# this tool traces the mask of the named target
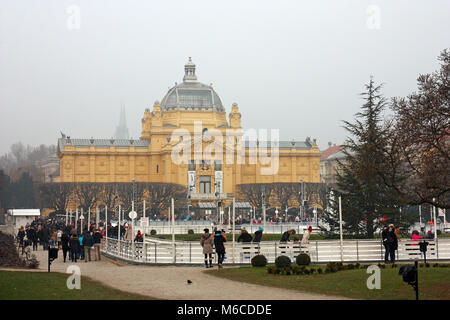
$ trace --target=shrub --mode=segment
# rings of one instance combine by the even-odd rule
[[[430,266],[429,262],[428,264],[427,262],[425,265],[426,268],[429,268]]]
[[[287,267],[291,265],[291,261],[289,257],[285,256],[280,256],[275,259],[275,263],[278,268],[285,267]]]
[[[356,263],[355,266],[356,269],[359,269],[361,265],[358,263]]]
[[[21,267],[25,267],[26,265],[25,260],[20,257],[14,240],[13,236],[0,232],[0,266]]]
[[[194,230],[190,229],[188,230],[188,234],[194,234]]]
[[[340,269],[338,264],[334,262],[331,262],[326,265],[326,269],[328,269],[328,272],[332,272],[331,273],[339,271]]]
[[[306,275],[309,275],[311,271],[309,270],[311,269],[305,269],[304,272]]]
[[[438,263],[434,263],[433,266],[434,268],[438,267]]]
[[[313,268],[310,269],[310,274],[314,274],[316,270]]]
[[[296,261],[297,265],[309,265],[311,261],[310,257],[309,255],[305,253],[301,253],[296,257]]]
[[[323,272],[322,268],[318,268],[317,270],[318,274],[322,274]]]
[[[26,263],[28,268],[34,269],[38,269],[39,267],[40,262],[39,262],[34,254],[32,254],[30,260],[29,259]]]
[[[251,259],[251,263],[253,267],[263,267],[267,265],[267,260],[265,256],[263,255],[256,255]]]
[[[151,236],[152,235],[156,235],[157,233],[157,231],[153,229],[150,231]]]
[[[277,268],[273,266],[269,266],[267,269],[268,273],[271,274],[275,274],[275,269]]]

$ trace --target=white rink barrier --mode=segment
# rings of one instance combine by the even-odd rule
[[[306,246],[291,242],[284,243],[269,241],[256,243],[232,243],[231,238],[227,240],[224,264],[251,264],[251,258],[258,254],[263,254],[267,259],[269,263],[274,263],[276,257],[283,255],[289,256],[294,264],[297,255],[304,252],[309,254],[313,263],[341,262],[384,262],[385,249],[380,240],[343,240],[342,255],[341,259],[341,248],[339,240],[324,240],[312,241]],[[161,240],[152,238],[140,243],[108,238],[102,240],[102,253],[133,263],[154,264],[186,264],[199,265],[204,264],[204,256],[199,242],[191,241],[179,241]],[[443,260],[450,260],[450,239],[438,239],[437,241],[429,240],[428,250],[426,254],[427,261],[432,262]],[[423,255],[419,249],[418,241],[404,239],[400,241],[396,255],[396,261],[409,261],[417,259],[423,260]]]

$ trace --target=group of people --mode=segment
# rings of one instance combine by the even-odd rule
[[[400,239],[399,230],[401,229],[398,227],[394,227],[393,223],[388,225],[390,226],[384,226],[384,227],[381,234],[382,235],[382,239],[383,245],[385,249],[385,255],[384,260],[386,264],[390,261],[391,263],[395,263],[395,253],[397,249],[398,251],[398,243]]]
[[[94,248],[94,252],[96,261],[100,261],[101,259],[100,248],[101,244],[101,240],[103,237],[102,232],[97,228],[87,228],[80,234],[75,230],[71,230],[71,233],[64,232],[61,238],[61,248],[63,252],[63,260],[65,264],[68,252],[71,261],[76,263],[78,259],[84,260],[86,262],[91,261],[91,249]]]
[[[225,253],[226,253],[224,244],[227,240],[225,232],[222,228],[222,230],[215,229],[211,235],[208,228],[204,229],[204,233],[201,238],[200,243],[203,249],[205,268],[212,268],[212,256],[214,252],[214,248],[217,255],[218,261],[218,267],[219,269],[223,268],[223,262],[225,258]]]
[[[91,261],[91,249],[94,249],[96,260],[100,260],[100,249],[101,239],[105,236],[104,229],[96,228],[95,224],[85,227],[81,233],[74,225],[65,225],[64,222],[57,219],[51,220],[38,219],[25,226],[21,226],[17,234],[17,240],[23,254],[28,246],[32,246],[33,251],[38,251],[38,244],[42,245],[42,250],[47,250],[51,247],[55,247],[62,250],[63,254],[63,260],[65,263],[69,254],[69,259],[74,263],[79,259],[87,261]]]

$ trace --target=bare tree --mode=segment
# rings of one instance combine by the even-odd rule
[[[75,197],[78,202],[79,206],[83,208],[86,212],[90,208],[94,208],[99,200],[99,198],[104,188],[104,183],[98,183],[82,182],[80,183],[76,183],[74,187],[74,193]]]
[[[382,150],[388,157],[391,168],[389,176],[383,172],[378,173],[383,177],[386,184],[394,189],[397,194],[406,202],[412,205],[418,205],[426,203],[443,208],[450,208],[450,73],[450,50],[446,49],[440,54],[441,68],[437,72],[418,76],[418,91],[411,94],[406,98],[394,98],[392,105],[395,114],[388,146]]]
[[[146,201],[149,214],[158,216],[162,214],[162,212],[166,210],[170,207],[171,203],[171,199],[174,198],[175,202],[178,202],[178,208],[185,204],[187,193],[187,189],[183,186],[178,184],[168,183],[142,183],[143,193],[143,197]]]
[[[50,208],[54,209],[57,211],[65,211],[67,208],[72,195],[74,191],[74,183],[46,183],[39,185],[39,190],[41,205]]]

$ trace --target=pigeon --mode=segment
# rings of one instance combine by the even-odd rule
[[[187,283],[190,284],[193,282],[191,280],[187,280]]]

